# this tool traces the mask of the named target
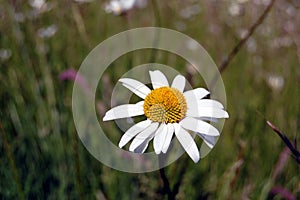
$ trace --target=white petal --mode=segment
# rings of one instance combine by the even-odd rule
[[[220,135],[218,130],[210,124],[201,120],[199,120],[194,118],[188,117],[186,117],[178,123],[184,128],[195,132],[200,133],[207,135],[214,136],[218,136]]]
[[[199,134],[200,136],[203,140],[208,146],[209,148],[213,148],[216,142],[216,137],[215,136],[211,136],[202,134]]]
[[[137,102],[136,105],[140,105],[143,106],[144,105],[144,101],[139,101],[141,102]]]
[[[149,71],[150,76],[153,88],[155,89],[158,88],[165,86],[169,86],[168,80],[167,79],[164,74],[160,71],[158,70],[154,70],[156,71]]]
[[[151,91],[147,86],[140,82],[136,80],[128,78],[123,78],[119,80],[122,84],[124,86],[130,90],[138,96],[144,99]]]
[[[115,107],[106,112],[105,116],[103,117],[103,121],[105,121],[117,119],[130,117],[142,115],[144,114],[143,105],[143,103],[139,102],[136,104],[126,104]]]
[[[135,149],[140,146],[143,142],[147,140],[154,135],[154,133],[156,130],[159,124],[160,123],[154,122],[156,123],[153,123],[140,133],[135,137],[131,144],[129,148],[130,151],[134,152]]]
[[[168,149],[171,142],[173,136],[174,130],[173,124],[169,123],[168,125],[167,123],[167,130],[168,128],[167,133],[167,135],[164,143],[162,148],[162,152],[165,153],[166,153]]]
[[[199,151],[196,144],[193,139],[191,135],[186,131],[182,128],[181,128],[179,124],[174,123],[175,129],[175,134],[180,143],[185,150],[194,162],[196,163],[199,161],[200,157]]]
[[[183,92],[183,91],[185,87],[186,80],[184,76],[180,75],[177,75],[174,79],[171,86],[172,87],[177,89],[181,92]]]
[[[168,129],[166,124],[162,123],[161,123],[160,127],[157,130],[154,137],[153,144],[154,149],[156,154],[160,154],[162,150],[164,143],[166,139]]]
[[[218,123],[218,119],[217,118],[207,117],[198,117],[200,118],[196,118],[204,121],[210,121],[216,123]]]
[[[190,103],[188,103],[187,107],[187,111],[186,116],[193,117],[200,117],[217,118],[228,118],[229,116],[227,112],[223,110],[218,108],[206,107],[198,107]]]
[[[187,103],[191,102],[196,101],[203,98],[209,94],[209,91],[205,90],[207,89],[201,88],[197,88],[193,90],[191,90],[184,92],[184,96],[186,99]]]
[[[209,99],[202,99],[197,101],[198,106],[203,107],[214,107],[218,108],[223,109],[224,107],[221,103],[215,100]]]
[[[141,143],[136,149],[135,148],[133,152],[136,153],[144,153],[148,146],[149,142],[153,137],[153,136],[148,138],[143,142],[142,141],[142,145]]]
[[[121,148],[129,142],[132,138],[145,129],[151,124],[151,120],[144,120],[146,121],[142,121],[136,124],[127,130],[125,133],[122,137],[119,143],[119,147]]]

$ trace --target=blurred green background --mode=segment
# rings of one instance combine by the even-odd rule
[[[89,154],[77,136],[73,120],[71,108],[73,80],[60,80],[59,75],[69,69],[77,70],[83,60],[94,47],[107,38],[122,31],[137,27],[158,26],[177,30],[199,41],[218,65],[244,35],[265,9],[270,0],[216,0],[198,1],[194,0],[152,1],[140,1],[139,5],[119,16],[105,10],[106,1],[63,0],[59,1],[27,0],[2,0],[0,4],[0,95],[1,99],[0,176],[0,199],[167,199],[163,189],[162,181],[158,171],[142,174],[131,174],[117,171],[104,166]],[[286,199],[300,199],[300,180],[299,165],[288,155],[284,159],[284,144],[276,134],[266,125],[264,117],[271,121],[292,140],[297,139],[300,123],[300,3],[296,0],[277,0],[268,16],[249,39],[222,75],[227,95],[227,107],[230,117],[225,123],[221,138],[211,153],[196,165],[185,155],[164,170],[172,188],[177,183],[181,183],[176,199],[284,199],[283,191],[289,194]],[[101,106],[100,117],[110,108],[109,101],[111,89],[122,74],[132,67],[151,59],[151,50],[132,52],[116,60],[99,84],[98,100]],[[173,66],[184,75],[190,76],[195,87],[203,86],[198,76],[193,76],[193,70],[181,59],[163,52],[156,52],[156,62]],[[112,141],[117,143],[123,133],[115,127],[107,126]]]

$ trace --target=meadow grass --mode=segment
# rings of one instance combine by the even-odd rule
[[[117,171],[102,164],[89,154],[77,136],[72,114],[72,89],[74,82],[60,80],[59,75],[70,68],[77,70],[85,57],[96,45],[114,34],[133,28],[159,25],[163,27],[177,30],[188,35],[201,43],[218,66],[241,38],[241,34],[251,26],[264,10],[265,5],[250,1],[243,3],[232,1],[148,1],[147,7],[130,11],[126,16],[115,16],[104,12],[102,0],[81,4],[68,0],[47,2],[52,8],[39,14],[27,1],[0,1],[0,42],[1,46],[0,63],[1,128],[0,147],[0,199],[166,199],[159,171],[142,174],[133,174]],[[299,5],[294,1],[278,0],[267,17],[237,54],[222,75],[227,95],[227,107],[230,117],[225,123],[222,135],[216,146],[211,153],[196,165],[185,155],[164,170],[172,188],[179,183],[177,199],[272,199],[270,192],[274,186],[280,186],[290,192],[296,199],[300,197],[299,165],[289,156],[282,171],[274,178],[274,173],[280,154],[286,146],[265,122],[265,118],[271,121],[292,140],[298,136],[300,121],[300,18]],[[104,100],[108,98],[109,90],[128,69],[151,59],[152,51],[142,50],[124,55],[114,62],[105,73],[108,77],[105,87],[99,83],[96,99],[103,103],[105,110],[109,109],[109,104]],[[182,59],[158,50],[155,54],[155,62],[173,66],[184,75],[188,74],[186,63]],[[123,132],[108,124],[105,129],[112,141],[117,144]],[[46,36],[38,34],[40,30],[54,24],[57,30],[54,35]],[[195,87],[203,86],[203,82],[196,76],[191,78]],[[233,3],[240,9],[239,14],[234,13]],[[188,12],[193,5],[195,12]]]

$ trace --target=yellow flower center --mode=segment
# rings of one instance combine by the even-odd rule
[[[146,116],[146,117],[155,122],[175,123],[180,121],[185,115],[187,110],[187,106],[185,98],[183,95],[183,93],[178,90],[174,88],[168,87],[163,87],[152,90],[148,95],[147,95],[144,101],[144,112]]]

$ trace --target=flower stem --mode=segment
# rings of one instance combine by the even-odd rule
[[[157,0],[152,0],[151,2],[152,4],[153,12],[155,20],[155,26],[157,27],[161,27],[162,25],[160,12],[159,7]],[[156,47],[157,47],[159,43],[159,38],[160,32],[158,29],[156,32],[156,36],[153,42],[153,47],[151,51],[150,60],[149,58],[149,63],[154,63],[156,61],[157,53],[158,52]]]
[[[159,171],[160,173],[160,177],[162,181],[163,185],[162,192],[163,194],[167,194],[168,195],[168,199],[171,200],[171,199],[175,199],[175,196],[174,196],[170,187],[170,184],[168,179],[165,173],[163,162],[166,160],[166,157],[162,155],[159,155],[158,162],[159,160],[159,167],[160,167]]]
[[[155,19],[155,26],[160,27],[161,27],[161,18],[158,4],[157,0],[152,0],[151,2],[153,7],[153,11]]]
[[[172,192],[170,186],[169,181],[165,173],[165,172],[164,168],[162,168],[159,170],[161,179],[163,183],[163,188],[162,190],[163,194],[167,194],[168,195],[168,199],[171,200],[171,199],[175,199],[175,197]]]
[[[177,194],[178,194],[179,190],[180,187],[183,179],[183,177],[186,171],[187,167],[188,159],[190,159],[186,156],[184,156],[181,166],[181,167],[178,174],[179,174],[179,178],[178,176],[176,183],[174,185],[172,192],[174,196],[175,198]]]
[[[237,43],[237,44],[223,61],[219,67],[219,70],[221,74],[227,67],[232,60],[237,54],[250,37],[254,32],[260,24],[262,24],[265,19],[273,6],[276,0],[271,0],[269,4],[265,10],[262,14],[257,20],[248,30],[246,36]]]
[[[76,133],[77,132],[73,132],[73,136],[74,144],[73,142],[74,157],[75,161],[74,161],[75,179],[75,183],[78,194],[79,199],[84,199],[83,196],[83,194],[81,182],[81,176],[80,157],[79,152],[78,137]]]
[[[285,134],[284,134],[275,126],[269,121],[267,120],[266,122],[271,128],[282,140],[289,149],[291,152],[293,156],[293,157],[298,164],[300,164],[300,151],[297,150],[296,145],[293,145],[291,141],[287,138]]]
[[[188,158],[187,156],[184,156],[183,161],[179,168],[179,175],[172,189],[171,189],[169,181],[165,173],[164,167],[159,170],[160,172],[160,177],[163,183],[163,187],[162,190],[163,194],[167,194],[169,200],[174,200],[179,191],[183,178],[184,175],[187,168]],[[159,161],[159,165],[162,166],[162,162],[166,159],[160,156]]]

